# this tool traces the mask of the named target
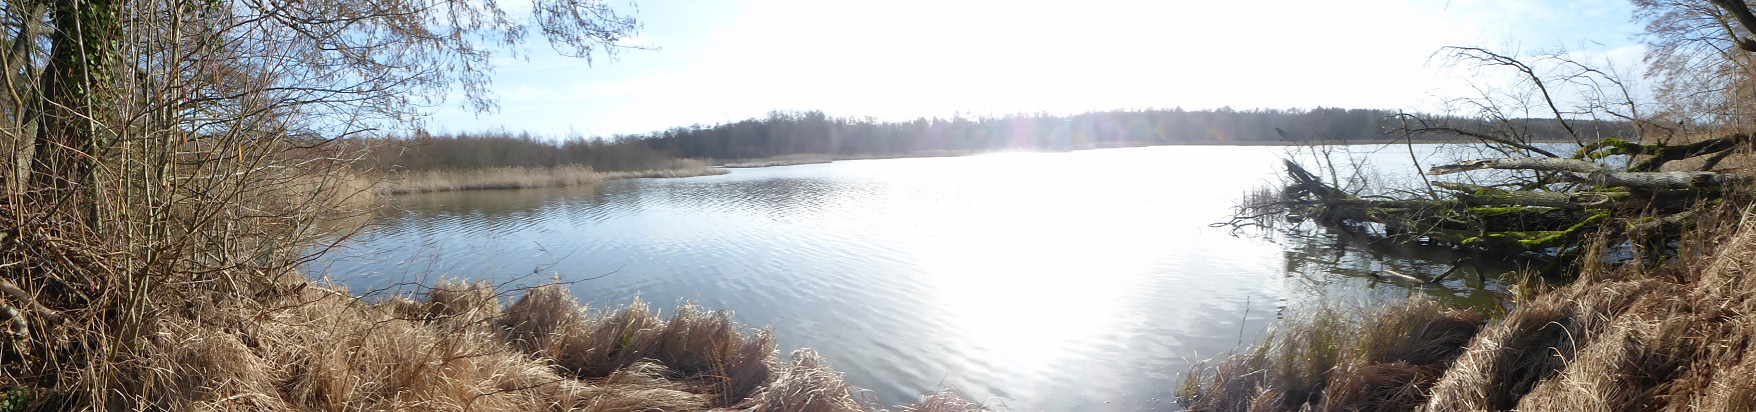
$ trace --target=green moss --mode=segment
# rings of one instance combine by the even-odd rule
[[[1632,154],[1642,149],[1641,145],[1616,138],[1605,138],[1593,144],[1583,147],[1575,156],[1575,158],[1588,158],[1594,160],[1616,155]]]
[[[1572,226],[1565,230],[1559,231],[1543,231],[1525,232],[1528,237],[1518,241],[1519,244],[1528,247],[1549,245],[1556,242],[1569,238],[1595,225],[1608,217],[1608,212],[1593,215]],[[1541,233],[1541,236],[1529,236],[1529,235]]]
[[[1533,246],[1540,243],[1538,239],[1550,239],[1563,231],[1504,231],[1485,234],[1485,238],[1508,243],[1514,243],[1524,246]]]
[[[1503,190],[1490,188],[1483,188],[1471,193],[1471,196],[1480,198],[1504,196],[1507,192]]]
[[[29,392],[23,389],[17,388],[13,388],[0,392],[0,412],[10,412],[23,410],[31,404],[31,397]]]
[[[1532,207],[1510,206],[1508,207],[1471,207],[1467,209],[1472,213],[1480,215],[1493,215],[1515,213],[1544,213],[1555,209],[1547,207]]]
[[[1490,242],[1508,245],[1516,245],[1528,248],[1554,246],[1558,243],[1571,239],[1586,230],[1593,227],[1608,217],[1608,213],[1600,213],[1589,217],[1564,230],[1530,231],[1505,231],[1493,232],[1478,236],[1463,237],[1459,244],[1466,245],[1474,245],[1486,242]]]

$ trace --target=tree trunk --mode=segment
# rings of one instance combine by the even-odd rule
[[[50,4],[50,18],[54,29],[50,34],[51,51],[41,82],[41,116],[34,146],[30,187],[40,205],[68,207],[91,227],[96,223],[93,175],[105,144],[101,141],[103,121],[98,109],[108,91],[100,85],[112,83],[110,64],[115,40],[119,38],[118,12],[116,0],[57,0]]]
[[[1618,171],[1586,160],[1555,158],[1502,158],[1477,160],[1455,164],[1435,166],[1429,169],[1428,175],[1441,175],[1483,169],[1529,170],[1558,172],[1563,179],[1609,187],[1625,187],[1659,189],[1678,189],[1716,187],[1724,185],[1749,183],[1750,178],[1740,175],[1698,171],[1646,172],[1630,172]]]
[[[40,105],[36,85],[40,78],[40,68],[33,64],[32,56],[38,54],[38,42],[48,29],[41,21],[48,8],[46,3],[40,1],[20,0],[8,8],[16,8],[21,15],[20,26],[11,39],[5,39],[4,48],[0,48],[0,77],[11,101],[3,107],[11,113],[6,113],[8,123],[0,133],[5,146],[0,146],[9,156],[0,167],[0,187],[9,197],[23,193],[27,188],[37,132]]]

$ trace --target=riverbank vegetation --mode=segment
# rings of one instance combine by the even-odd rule
[[[269,7],[253,2],[163,0],[20,0],[0,4],[0,67],[7,93],[0,93],[0,191],[0,410],[637,410],[877,410],[810,351],[781,361],[768,334],[731,323],[730,316],[683,305],[666,318],[642,304],[597,312],[577,305],[557,287],[530,289],[509,305],[485,285],[442,284],[413,299],[370,302],[309,277],[303,266],[352,234],[340,221],[372,215],[374,185],[357,178],[385,170],[369,135],[403,127],[450,90],[462,90],[467,104],[492,106],[483,94],[498,44],[520,44],[529,33],[542,33],[557,50],[584,57],[612,52],[640,26],[601,2],[537,0],[529,18],[511,18],[491,2],[342,1]],[[936,394],[922,409],[969,410],[972,404]],[[594,171],[641,170],[599,163]]]
[[[459,178],[429,187],[472,187],[573,173],[573,183],[617,173],[706,165],[704,158],[746,159],[794,154],[877,155],[1026,148],[1052,150],[1167,143],[1483,138],[1521,151],[1561,129],[1576,139],[1628,125],[1638,139],[1600,140],[1589,161],[1663,158],[1693,142],[1748,133],[1749,55],[1756,17],[1741,2],[1641,3],[1657,30],[1660,71],[1669,70],[1674,110],[1576,121],[1559,110],[1549,119],[1391,117],[1398,132],[1383,133],[1384,112],[1323,109],[1292,113],[1164,110],[897,122],[830,118],[814,111],[709,127],[678,128],[643,137],[542,142],[529,138],[414,137],[415,145],[367,135],[400,128],[454,88],[476,107],[492,106],[483,94],[496,47],[540,32],[559,51],[585,57],[612,52],[640,26],[601,2],[536,0],[529,18],[511,18],[491,2],[334,1],[315,6],[265,7],[254,2],[163,0],[19,0],[4,3],[0,140],[8,159],[0,170],[0,390],[6,410],[828,410],[882,410],[809,350],[782,361],[769,334],[734,323],[730,315],[682,304],[665,317],[646,304],[592,310],[554,285],[507,293],[482,284],[443,283],[420,295],[372,302],[308,276],[302,266],[351,233],[326,223],[371,214],[373,187],[354,176],[505,167],[528,168],[496,183]],[[1489,321],[1419,301],[1356,319],[1322,314],[1284,326],[1261,348],[1191,376],[1188,402],[1213,409],[1390,406],[1442,409],[1571,408],[1748,410],[1756,401],[1751,263],[1756,257],[1756,233],[1742,179],[1711,179],[1720,192],[1691,191],[1689,230],[1655,243],[1599,230],[1567,234],[1568,241],[1589,240],[1577,255],[1578,281],[1521,302],[1505,318]],[[1526,170],[1550,187],[1599,187],[1614,170]],[[982,405],[942,391],[905,410],[979,410]],[[1752,164],[1741,142],[1706,155],[1718,168]],[[1599,252],[1647,245],[1666,250],[1629,259]],[[1649,209],[1631,208],[1612,218],[1635,225]],[[1510,137],[1479,132],[1511,124]]]
[[[640,300],[624,307],[592,308],[579,304],[561,284],[527,289],[516,300],[504,300],[490,283],[443,282],[426,292],[423,299],[393,298],[368,304],[344,291],[293,281],[299,287],[259,300],[198,301],[168,315],[166,329],[146,338],[145,348],[159,355],[149,359],[141,389],[155,394],[153,406],[173,410],[505,410],[684,411],[718,409],[805,411],[871,411],[881,407],[810,350],[799,350],[782,361],[768,332],[733,323],[731,313],[678,304],[667,317]],[[948,393],[926,397],[902,410],[961,411],[981,409]]]
[[[1321,410],[1409,410],[1425,399],[1420,395],[1462,353],[1462,347],[1485,323],[1480,315],[1466,311],[1446,308],[1418,297],[1410,302],[1363,313],[1345,313],[1332,307],[1289,318],[1281,328],[1269,332],[1258,346],[1225,358],[1212,365],[1198,364],[1192,368],[1179,395],[1184,406],[1199,410],[1234,411],[1295,409],[1307,403],[1322,406]]]
[[[1579,272],[1579,280],[1518,300],[1513,311],[1483,326],[1477,315],[1440,309],[1420,299],[1364,315],[1323,311],[1286,321],[1257,345],[1192,371],[1185,379],[1183,404],[1199,411],[1296,411],[1308,404],[1317,410],[1673,410],[1741,411],[1756,407],[1756,348],[1753,344],[1756,307],[1756,219],[1747,208],[1718,210],[1683,242],[1684,253],[1661,264],[1595,265]],[[1413,346],[1434,355],[1418,359],[1407,354]]]
[[[556,187],[595,183],[604,181],[637,178],[677,178],[726,174],[726,170],[710,166],[698,159],[675,159],[657,169],[626,171],[598,171],[588,166],[578,165],[567,165],[551,167],[500,167],[480,169],[442,169],[392,173],[385,177],[384,191],[395,194],[464,190]]]
[[[345,143],[364,154],[352,166],[357,173],[376,176],[385,181],[381,191],[393,194],[461,190],[528,188],[566,186],[629,178],[673,178],[726,174],[725,170],[714,167],[705,159],[679,158],[637,143],[581,139],[551,140],[526,134],[484,133],[432,136],[419,131],[414,139],[359,139]]]
[[[1559,284],[1520,283],[1510,310],[1475,329],[1445,326],[1457,336],[1434,339],[1429,329],[1408,327],[1407,319],[1440,319],[1431,304],[1418,300],[1366,314],[1319,309],[1285,322],[1256,345],[1197,368],[1185,376],[1182,403],[1196,410],[1241,411],[1342,410],[1681,410],[1738,411],[1756,409],[1756,345],[1752,345],[1756,292],[1751,275],[1756,266],[1756,203],[1752,197],[1751,86],[1756,77],[1748,63],[1756,52],[1756,14],[1743,1],[1637,2],[1637,18],[1648,24],[1650,77],[1660,86],[1657,103],[1635,102],[1624,81],[1560,53],[1525,59],[1474,48],[1452,49],[1454,61],[1517,72],[1523,89],[1474,101],[1489,118],[1512,107],[1539,108],[1561,123],[1585,115],[1627,119],[1635,126],[1623,135],[1582,137],[1570,151],[1556,151],[1510,133],[1468,133],[1479,141],[1465,158],[1427,170],[1433,177],[1489,168],[1498,173],[1473,181],[1427,181],[1402,189],[1375,188],[1327,166],[1317,173],[1288,161],[1288,188],[1257,200],[1235,223],[1259,224],[1264,216],[1288,216],[1365,234],[1382,243],[1420,243],[1475,252],[1474,260],[1518,255],[1550,260],[1544,271]],[[1444,355],[1419,361],[1389,354],[1412,344]],[[1564,89],[1584,93],[1577,108],[1556,105]]]

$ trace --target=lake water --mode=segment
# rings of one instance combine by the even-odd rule
[[[1226,220],[1247,190],[1275,184],[1286,149],[1273,147],[1168,146],[1051,153],[1008,153],[961,157],[846,161],[824,164],[734,170],[723,176],[615,181],[582,187],[457,192],[398,196],[399,208],[320,263],[331,276],[358,292],[425,283],[442,276],[528,285],[556,277],[572,281],[575,294],[599,307],[641,299],[664,304],[682,300],[736,312],[735,320],[753,327],[771,326],[784,354],[801,347],[815,348],[852,382],[893,406],[945,387],[1014,410],[1175,410],[1174,389],[1189,365],[1251,341],[1281,315],[1313,302],[1354,304],[1403,298],[1419,292],[1453,304],[1490,308],[1503,284],[1455,275],[1442,284],[1415,286],[1365,275],[1384,268],[1430,275],[1449,269],[1450,262],[1376,256],[1329,236],[1238,236],[1209,224]],[[1384,171],[1412,175],[1408,149],[1356,146],[1350,153]],[[1423,166],[1432,148],[1422,147]]]

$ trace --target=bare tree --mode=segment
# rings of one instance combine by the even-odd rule
[[[497,1],[441,0],[14,0],[0,6],[0,62],[5,88],[0,97],[0,145],[9,155],[0,173],[4,196],[0,201],[0,285],[9,290],[0,307],[29,321],[21,345],[0,348],[7,360],[2,379],[35,376],[39,385],[81,385],[89,404],[126,405],[134,394],[112,387],[126,384],[128,359],[156,315],[205,292],[235,297],[274,292],[323,246],[327,221],[365,211],[364,184],[345,171],[352,155],[331,143],[340,138],[376,134],[410,125],[457,87],[465,105],[482,111],[494,108],[488,88],[495,55],[524,43],[534,30],[561,53],[578,57],[613,56],[619,41],[639,28],[636,21],[599,0],[535,0],[528,16],[512,16]],[[56,380],[57,373],[81,378]]]
[[[1560,264],[1603,253],[1602,246],[1624,244],[1656,259],[1703,205],[1717,204],[1723,196],[1737,195],[1753,181],[1741,166],[1722,163],[1733,153],[1749,150],[1752,80],[1745,43],[1756,45],[1742,17],[1751,13],[1742,1],[1687,2],[1637,1],[1655,46],[1648,58],[1662,91],[1657,102],[1641,102],[1624,77],[1562,52],[1526,58],[1475,47],[1448,47],[1443,54],[1451,63],[1510,75],[1511,82],[1478,87],[1479,96],[1451,101],[1465,110],[1462,116],[1397,115],[1403,134],[1471,142],[1454,146],[1455,162],[1429,167],[1427,174],[1448,180],[1428,180],[1426,189],[1360,193],[1288,161],[1289,182],[1280,201],[1241,213],[1243,223],[1257,222],[1263,211],[1279,210],[1386,241],[1420,243],[1474,251],[1481,254],[1545,256]],[[1595,248],[1584,243],[1593,232],[1610,241]],[[1468,171],[1497,170],[1481,178],[1457,179]]]
[[[1646,57],[1652,77],[1658,82],[1659,101],[1665,104],[1665,113],[1671,123],[1686,126],[1736,127],[1736,131],[1749,131],[1755,108],[1750,104],[1756,96],[1756,67],[1752,67],[1752,52],[1756,52],[1756,32],[1751,31],[1756,21],[1744,0],[1685,1],[1673,0],[1633,0],[1637,7],[1636,18],[1646,23],[1646,41],[1651,46]]]

